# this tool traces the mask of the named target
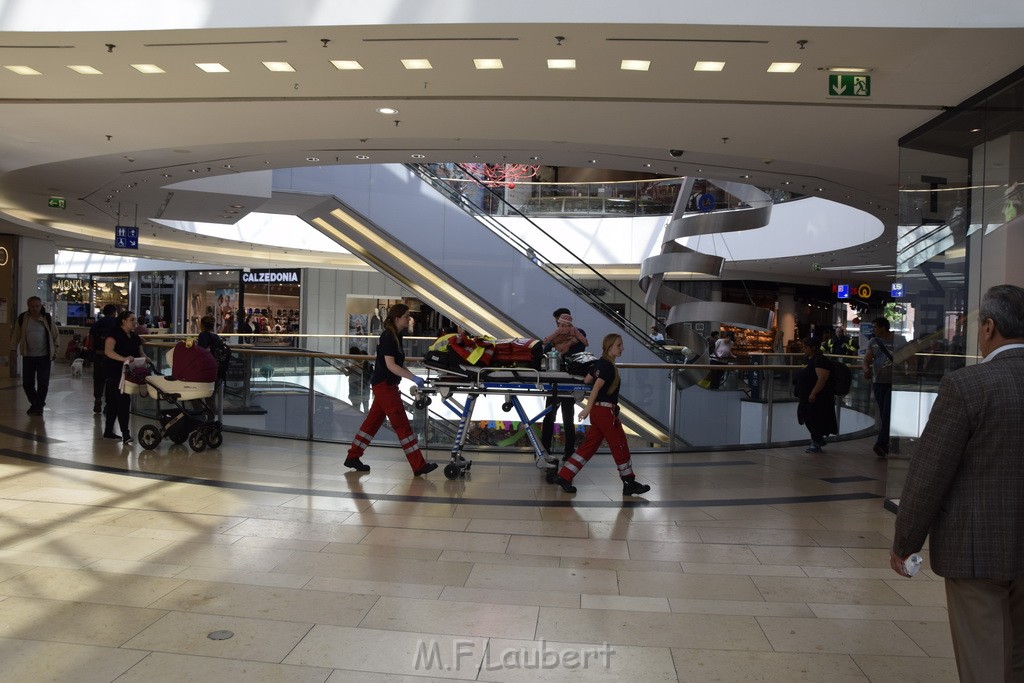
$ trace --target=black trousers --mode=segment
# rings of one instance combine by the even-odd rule
[[[49,356],[22,356],[23,388],[32,408],[41,410],[45,404],[51,372],[51,360]]]
[[[105,411],[105,433],[112,432],[115,421],[119,424],[121,436],[130,436],[130,430],[129,422],[131,401],[131,396],[121,392],[119,386],[120,378],[112,379],[108,377],[105,384],[105,396],[106,400]]]
[[[546,398],[546,408],[559,403],[561,408],[564,443],[564,453],[566,457],[571,456],[575,450],[576,438],[574,417],[575,401],[571,398],[554,397],[550,396]],[[541,442],[547,452],[550,454],[553,437],[553,428],[558,407],[545,414],[542,423]]]
[[[96,354],[93,360],[93,395],[95,401],[99,401],[103,398],[105,391],[106,374],[105,369],[105,360],[101,355]]]

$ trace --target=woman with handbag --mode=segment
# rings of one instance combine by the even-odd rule
[[[104,438],[120,438],[125,446],[131,446],[133,442],[129,424],[131,396],[122,392],[125,370],[140,362],[145,363],[149,360],[142,350],[142,339],[134,332],[137,324],[135,312],[124,310],[118,316],[117,325],[105,340],[104,356],[112,362],[103,363],[106,376],[105,394],[106,405]],[[121,435],[114,434],[113,428],[115,420],[119,423]]]

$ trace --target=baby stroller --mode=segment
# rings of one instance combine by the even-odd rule
[[[179,342],[166,356],[171,366],[171,376],[153,374],[145,378],[146,385],[156,391],[157,398],[174,406],[161,412],[159,427],[149,424],[142,426],[138,433],[138,443],[146,450],[156,448],[163,438],[167,438],[177,444],[187,443],[193,451],[199,452],[208,447],[217,449],[222,443],[222,425],[207,400],[212,397],[216,387],[217,365],[210,352],[196,344],[194,338]]]

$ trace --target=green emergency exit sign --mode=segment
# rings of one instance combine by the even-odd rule
[[[835,97],[870,97],[871,91],[871,77],[867,75],[843,74],[829,74],[828,95]]]
[[[53,208],[66,209],[66,199],[59,197],[50,197],[48,200],[48,207]]]

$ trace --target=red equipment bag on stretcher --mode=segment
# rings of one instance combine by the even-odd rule
[[[491,366],[494,353],[494,339],[482,337],[473,337],[463,333],[455,336],[449,340],[449,349],[462,360],[464,364],[482,367]]]
[[[440,337],[431,345],[424,357],[425,364],[436,369],[449,369],[456,370],[463,365],[472,365],[484,367],[490,366],[494,351],[493,340],[489,338],[479,337],[474,337],[463,334],[447,334]]]
[[[536,339],[517,338],[515,339],[499,339],[494,341],[494,350],[491,363],[491,367],[527,367],[539,370],[541,366],[541,362],[543,355],[543,343]]]

